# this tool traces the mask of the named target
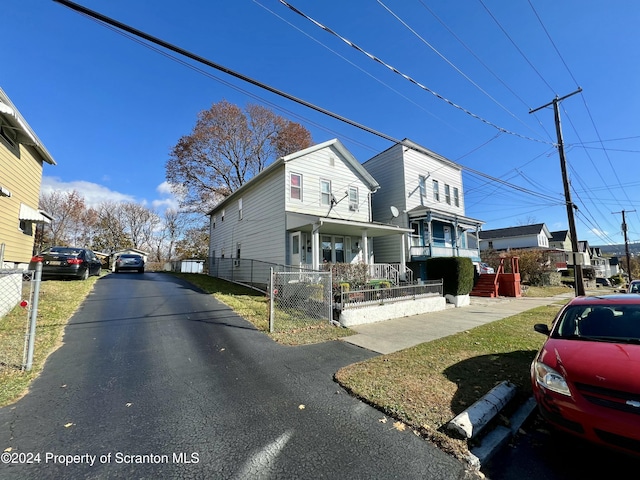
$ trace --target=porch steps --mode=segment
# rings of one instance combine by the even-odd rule
[[[498,274],[480,274],[478,281],[470,293],[470,296],[485,297],[489,297],[493,298],[498,296],[498,284],[495,283],[496,275]]]

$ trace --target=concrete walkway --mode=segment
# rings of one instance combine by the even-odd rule
[[[520,297],[516,298],[508,297],[491,298],[477,297],[471,297],[471,304],[465,307],[457,308],[450,306],[445,310],[350,327],[358,333],[341,340],[382,354],[388,354],[423,343],[464,331],[541,306],[559,302],[564,303],[574,296],[572,292],[553,297],[539,298]]]

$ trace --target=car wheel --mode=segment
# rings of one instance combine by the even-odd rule
[[[96,275],[99,276],[101,275],[102,267],[99,267],[97,271]]]
[[[139,273],[144,273],[144,268],[140,268],[142,269],[139,269]]]
[[[84,271],[81,276],[81,280],[87,280],[89,277],[89,267],[87,267]]]

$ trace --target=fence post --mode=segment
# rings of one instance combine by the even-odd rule
[[[25,365],[25,369],[29,372],[32,368],[34,351],[36,327],[36,322],[38,310],[38,304],[42,270],[42,262],[37,262],[35,272],[33,292],[33,297],[29,321],[29,327],[27,355]]]
[[[273,271],[273,267],[270,267],[269,289],[270,299],[269,322],[269,330],[272,334],[274,330],[274,286],[273,277],[274,273]]]

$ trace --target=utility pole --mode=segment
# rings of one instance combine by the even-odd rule
[[[568,179],[561,126],[559,110],[558,105],[561,101],[582,91],[579,87],[576,91],[562,97],[557,97],[550,102],[538,108],[528,111],[532,113],[552,105],[554,109],[555,123],[558,143],[557,143],[562,173],[567,213],[572,249],[575,283],[575,296],[585,296],[582,266],[577,264],[577,257],[579,253],[577,233],[576,229],[573,209],[578,207],[572,202]]]
[[[620,212],[613,212],[614,214],[621,213],[622,215],[622,230],[624,235],[625,243],[625,249],[627,265],[628,278],[629,284],[632,280],[631,269],[630,258],[629,245],[627,233],[627,226],[625,216],[625,209]],[[630,212],[635,212],[635,210],[630,210]]]

